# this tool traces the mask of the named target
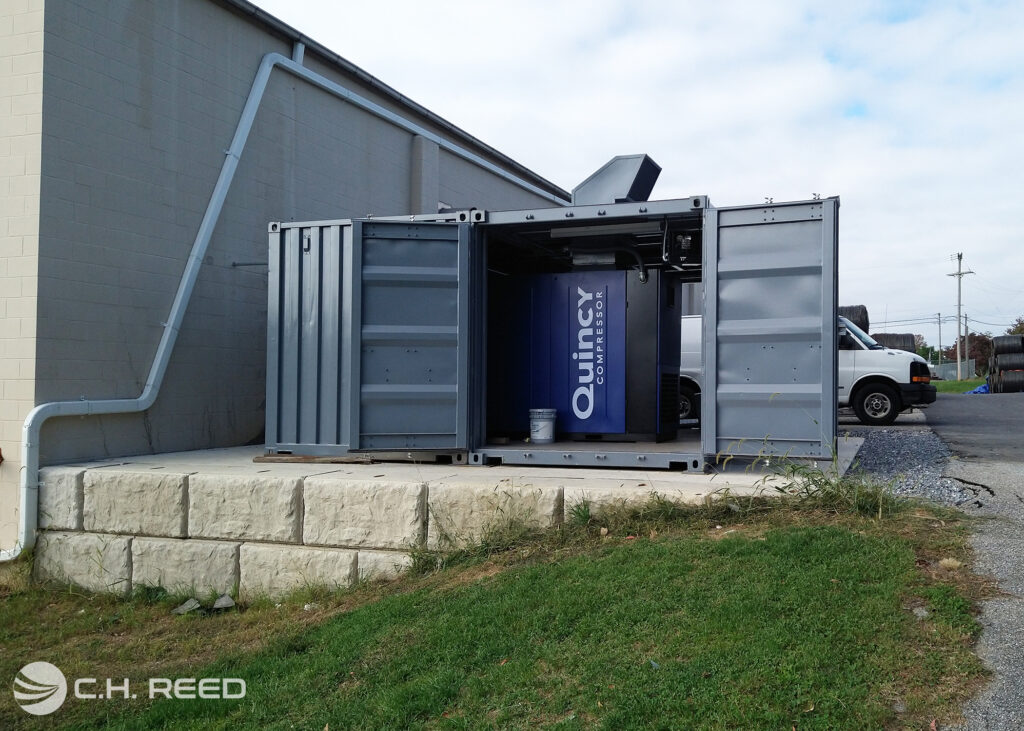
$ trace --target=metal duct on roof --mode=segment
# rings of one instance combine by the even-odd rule
[[[660,174],[662,168],[646,154],[615,156],[572,190],[572,204],[577,205],[647,201]]]

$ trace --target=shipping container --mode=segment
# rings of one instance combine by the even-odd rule
[[[459,210],[432,215],[376,219],[270,223],[266,450],[270,453],[327,456],[373,455],[379,458],[492,465],[513,464],[701,470],[728,455],[743,458],[773,455],[830,459],[836,435],[837,198],[715,209],[704,195],[673,200],[596,203],[518,211]],[[702,315],[703,384],[700,427],[679,423],[680,317]],[[545,444],[530,440],[530,409],[555,409],[554,442]]]

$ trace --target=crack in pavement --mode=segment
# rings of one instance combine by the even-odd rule
[[[988,486],[984,484],[968,480],[955,476],[943,475],[943,479],[950,479],[961,483],[968,486],[968,489],[971,489],[970,486],[981,488],[991,496],[995,497],[995,492]],[[971,490],[976,495],[981,494],[976,490]],[[1017,499],[1020,499],[1019,494]]]

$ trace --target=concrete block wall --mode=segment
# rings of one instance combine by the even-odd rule
[[[260,60],[269,51],[291,55],[292,39],[228,0],[159,2],[68,0],[5,0],[0,6],[0,277],[0,444],[6,461],[0,467],[0,548],[12,545],[17,522],[16,488],[21,421],[33,404],[57,400],[135,397],[141,392],[178,282]],[[40,444],[43,465],[85,459],[243,444],[261,437],[265,393],[266,267],[232,265],[267,261],[266,222],[431,211],[438,202],[496,208],[537,207],[548,202],[278,70],[270,82],[209,249],[158,401],[147,414],[53,420],[44,427]],[[364,73],[310,46],[304,64],[508,169],[533,174],[394,94]]]
[[[200,595],[237,591],[243,598],[281,594],[306,585],[349,586],[359,579],[389,578],[409,565],[409,550],[424,543],[427,519],[425,484],[379,483],[379,490],[367,490],[367,482],[338,475],[276,476],[179,473],[123,467],[53,467],[42,469],[40,492],[41,531],[35,567],[37,579],[72,583],[96,591],[120,593],[139,586],[160,586],[175,591],[193,591]]]
[[[20,467],[21,423],[34,404],[38,253],[38,222],[40,185],[43,71],[43,0],[5,0],[0,5],[0,452],[4,460],[0,465],[0,547],[13,545],[17,535],[16,512],[10,508],[17,505],[17,484]]]
[[[636,477],[551,470],[527,476],[503,469],[487,470],[425,466],[370,465],[364,469],[335,466],[261,465],[259,471],[242,467],[194,472],[137,465],[44,468],[40,494],[42,531],[35,568],[38,579],[73,583],[95,591],[126,592],[144,585],[197,594],[236,592],[243,599],[279,595],[307,586],[347,587],[359,580],[392,577],[411,565],[410,551],[420,548],[443,551],[479,541],[513,523],[548,528],[569,520],[576,505],[587,502],[592,508],[646,501],[655,493],[673,501],[699,503],[707,499],[710,486],[706,478],[681,475],[659,478],[658,483]],[[741,484],[726,483],[743,495],[760,489],[752,478]]]

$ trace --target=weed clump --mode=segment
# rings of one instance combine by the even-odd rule
[[[909,503],[895,495],[890,484],[879,483],[862,474],[841,474],[835,459],[825,467],[778,457],[761,457],[747,468],[767,470],[753,491],[715,490],[696,503],[672,499],[654,490],[640,500],[601,501],[600,505],[587,500],[565,505],[563,524],[543,529],[529,513],[508,500],[496,509],[494,518],[476,535],[459,535],[447,528],[445,518],[432,513],[431,529],[439,532],[431,547],[411,548],[412,574],[426,574],[451,566],[467,564],[514,552],[533,556],[581,550],[596,540],[611,538],[652,538],[662,534],[712,530],[757,520],[778,521],[813,512],[841,517],[864,517],[881,520],[900,514]]]
[[[840,474],[837,460],[833,460],[825,470],[818,466],[781,459],[773,476],[765,477],[764,484],[784,495],[798,507],[811,507],[841,514],[854,514],[882,518],[893,515],[905,509],[909,502],[894,495],[892,482],[881,483],[862,473]]]
[[[477,531],[463,534],[453,527],[446,516],[438,514],[433,506],[428,507],[431,513],[431,529],[438,534],[431,547],[415,546],[410,549],[411,565],[409,571],[415,574],[424,574],[454,565],[461,565],[484,560],[523,546],[543,542],[545,530],[525,507],[518,505],[508,494],[499,494],[494,516]]]

